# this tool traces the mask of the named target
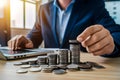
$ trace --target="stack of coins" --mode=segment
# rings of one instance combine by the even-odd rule
[[[80,60],[80,43],[79,45],[78,41],[74,40],[69,40],[70,47],[71,55],[71,63],[74,64],[79,64]]]
[[[58,57],[59,59],[58,60],[59,64],[63,64],[64,65],[68,64],[68,50],[66,49],[59,49],[61,50],[57,50],[59,56]]]
[[[48,66],[41,66],[41,72],[47,73],[51,73],[53,70],[54,69]]]
[[[37,60],[38,65],[43,65],[47,64],[47,61],[48,57],[46,56],[39,56],[38,55]]]
[[[36,65],[37,59],[30,59],[28,60],[29,64],[30,65]]]
[[[51,65],[57,65],[58,61],[57,63],[57,57],[58,55],[54,53],[49,53],[47,54],[48,60],[48,64]]]

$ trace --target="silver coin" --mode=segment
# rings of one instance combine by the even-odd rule
[[[14,63],[14,66],[19,66],[23,64],[20,62],[16,62],[18,63]]]
[[[76,40],[69,40],[69,43],[71,44],[74,43],[72,44],[78,43],[76,44],[80,43]]]
[[[40,72],[41,71],[41,67],[37,68],[34,67],[33,69],[33,67],[28,70],[31,72]]]
[[[80,63],[79,66],[80,70],[85,70],[86,69],[87,70],[92,69],[92,66],[86,63]]]
[[[58,70],[53,70],[53,73],[56,74],[65,74],[66,72],[66,70],[60,69],[56,69]]]
[[[58,67],[63,69],[67,69],[67,64],[61,64],[57,65]]]
[[[53,69],[54,68],[47,67],[46,68],[42,68],[41,71],[42,72],[47,73],[51,73]]]
[[[49,65],[49,68],[57,69],[59,67],[56,65]]]
[[[41,69],[42,68],[50,67],[48,65],[40,65]]]
[[[20,69],[16,71],[16,72],[20,74],[27,73],[28,71],[24,69]]]
[[[21,65],[20,67],[25,69],[26,68],[30,68],[32,66],[28,65]]]
[[[38,56],[37,59],[38,62],[41,63],[46,63],[48,58],[47,56]]]
[[[94,67],[95,68],[100,69],[104,69],[105,67],[94,62],[92,62],[89,61],[85,63],[88,64]]]
[[[56,58],[57,56],[57,54],[53,53],[48,53],[47,56],[49,58]]]
[[[28,61],[29,65],[35,65],[37,61],[37,59],[29,59]]]
[[[77,71],[78,69],[78,65],[74,64],[71,64],[67,66],[69,72],[70,71]]]
[[[38,64],[34,65],[31,65],[31,67],[40,67],[40,65],[36,65]]]
[[[29,64],[28,60],[24,61],[22,61],[20,62],[24,65]]]
[[[40,60],[42,59],[46,59],[48,57],[46,56],[39,56],[38,55],[37,60],[41,59]]]

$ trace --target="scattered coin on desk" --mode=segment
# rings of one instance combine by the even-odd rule
[[[66,70],[71,71],[78,71],[78,65],[76,64],[71,64],[67,66],[68,69]]]
[[[32,67],[29,65],[21,65],[20,67],[24,69]]]
[[[86,63],[91,65],[95,68],[100,69],[104,69],[105,67],[101,65],[94,62],[87,61]]]
[[[36,64],[32,65],[30,66],[32,67],[40,67],[40,65]]]
[[[37,67],[33,67],[28,70],[31,72],[40,72],[41,71],[41,67],[35,68]]]
[[[26,73],[29,72],[25,69],[20,69],[16,71],[16,72],[20,74]]]
[[[24,65],[29,64],[28,60],[24,60],[26,61],[21,61],[22,65]]]
[[[85,62],[79,64],[79,69],[83,71],[92,71],[92,65],[89,64]]]
[[[66,72],[66,70],[62,69],[57,69],[52,71],[54,72],[52,73],[57,74],[65,74]]]
[[[14,66],[19,66],[23,64],[20,62],[16,62],[18,63],[14,63]]]

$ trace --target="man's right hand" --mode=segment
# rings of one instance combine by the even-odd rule
[[[33,42],[29,39],[28,39],[22,35],[18,35],[12,38],[12,39],[8,41],[8,47],[12,49],[12,50],[16,50],[26,48],[33,48]]]

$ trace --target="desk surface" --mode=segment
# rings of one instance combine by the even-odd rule
[[[18,62],[21,60],[7,61],[1,61],[0,59],[0,80],[120,80],[120,58],[105,58],[97,56],[93,56],[92,54],[82,53],[81,56],[81,61],[90,61],[95,62],[102,65],[106,67],[105,69],[95,69],[92,71],[83,71],[69,72],[63,75],[56,75],[52,73],[48,73],[36,72],[37,73],[33,72],[29,72],[24,74],[18,74],[17,75],[16,70],[20,68],[18,67],[13,65],[13,63]]]

